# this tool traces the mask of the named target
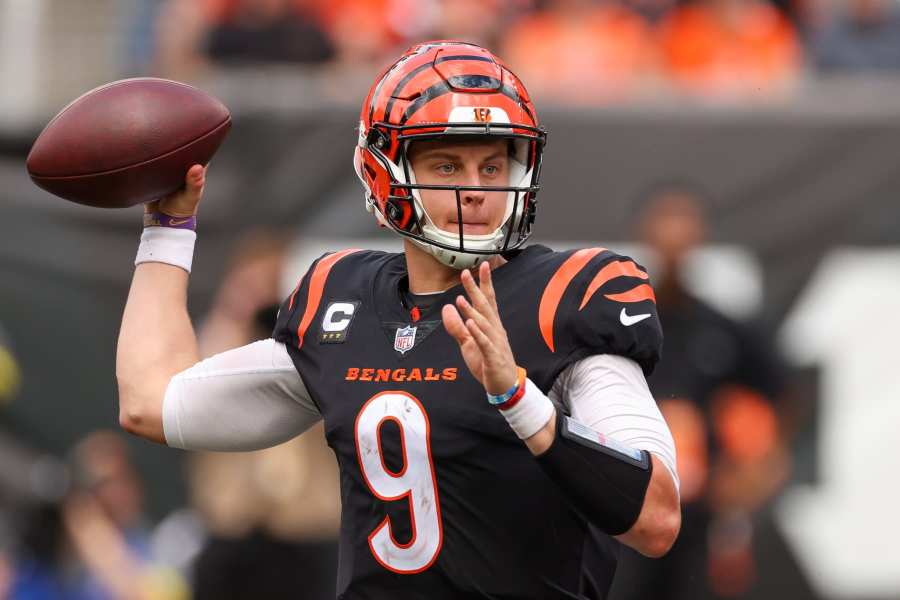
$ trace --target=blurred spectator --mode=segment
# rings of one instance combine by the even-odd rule
[[[120,59],[121,72],[128,76],[144,76],[154,70],[154,62],[157,42],[156,37],[156,29],[159,19],[159,13],[166,0],[132,0],[123,4],[122,25],[125,33],[124,38],[124,51]]]
[[[306,6],[310,1],[286,0],[207,0],[207,6],[212,24],[206,43],[206,51],[211,60],[221,63],[260,62],[317,63],[325,62],[332,56],[333,50],[329,41],[315,20],[312,11]]]
[[[338,531],[340,510],[339,487],[335,457],[326,445],[321,423],[301,436],[277,447],[250,453],[198,453],[192,456],[190,467],[191,500],[209,528],[209,537],[194,566],[194,600],[241,600],[252,597],[273,600],[296,598],[298,589],[304,590],[303,598],[331,600],[335,594]],[[283,295],[280,284],[287,244],[283,238],[268,231],[252,231],[237,243],[232,260],[209,313],[197,331],[201,354],[207,356],[269,336],[274,326],[277,309]]]
[[[655,24],[672,10],[678,4],[677,0],[624,0],[623,3],[632,10],[646,19],[650,23]]]
[[[66,579],[63,567],[66,550],[60,511],[58,506],[50,503],[42,503],[28,510],[21,517],[18,534],[19,539],[14,558],[10,560],[8,590],[9,600],[79,600],[83,597],[72,581]]]
[[[811,40],[816,66],[823,71],[900,70],[900,5],[894,0],[847,0],[836,8],[837,12],[831,22],[814,31]]]
[[[253,230],[242,237],[236,243],[230,260],[226,267],[224,277],[208,313],[202,320],[198,332],[200,354],[206,357],[269,336],[281,301],[280,283],[287,243],[284,238],[268,230]]]
[[[390,57],[398,53],[396,48],[406,46],[406,37],[419,37],[427,26],[429,10],[433,7],[429,1],[403,0],[334,0],[321,4],[319,10],[320,17],[335,47],[335,56],[326,69],[326,77],[322,82],[324,96],[354,105],[365,94],[373,72],[389,67]]]
[[[85,437],[75,448],[72,462],[74,490],[63,504],[63,522],[78,556],[85,567],[82,585],[84,596],[93,600],[145,600],[187,598],[187,588],[175,572],[154,563],[150,548],[149,531],[143,518],[143,491],[141,481],[130,459],[126,443],[120,434],[109,431],[97,431]]]
[[[158,49],[157,70],[163,75],[184,79],[192,79],[210,63],[229,65],[267,63],[313,64],[325,62],[333,56],[334,48],[318,22],[312,0],[169,0],[160,12],[157,39]]]
[[[43,459],[48,474],[55,474],[61,497],[42,499],[25,509],[18,525],[19,545],[12,560],[8,596],[9,600],[179,600],[187,598],[187,586],[175,572],[155,562],[151,556],[142,517],[142,490],[138,476],[130,461],[124,439],[118,434],[107,430],[88,434],[75,448],[70,466],[71,479],[63,465],[48,457]],[[71,487],[67,488],[66,480],[71,480]]]
[[[338,63],[367,65],[384,62],[386,57],[395,46],[404,44],[406,36],[413,37],[422,33],[431,3],[399,0],[335,0],[320,5],[319,10],[322,20],[336,47]]]
[[[766,99],[789,91],[800,73],[802,53],[798,37],[791,23],[771,4],[762,0],[699,0],[677,8],[662,21],[658,35],[663,68],[675,86],[690,93],[711,97],[750,99]]]
[[[434,4],[432,30],[425,37],[433,39],[448,39],[461,40],[474,43],[489,48],[498,47],[500,29],[509,3],[502,0],[437,0]]]
[[[729,319],[685,289],[680,275],[691,252],[705,241],[704,193],[688,183],[667,183],[655,188],[644,198],[638,221],[640,238],[654,253],[656,268],[652,270],[660,319],[665,329],[664,357],[648,381],[675,438],[683,514],[682,530],[670,554],[656,561],[646,560],[625,549],[611,598],[672,599],[730,598],[744,595],[756,581],[755,562],[752,550],[753,516],[779,488],[787,477],[788,461],[780,436],[779,420],[774,404],[782,394],[782,369],[773,347],[761,335]]]
[[[596,104],[629,96],[638,91],[647,78],[653,64],[653,45],[650,32],[643,18],[613,0],[557,0],[548,3],[546,9],[523,17],[508,29],[502,42],[500,55],[523,80],[528,82],[530,93],[538,100],[582,104]]]

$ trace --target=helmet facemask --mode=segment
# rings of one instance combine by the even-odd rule
[[[443,264],[458,269],[472,268],[493,255],[500,254],[520,247],[531,234],[545,134],[543,130],[521,124],[493,123],[450,122],[446,123],[404,126],[376,123],[365,138],[365,147],[360,150],[370,152],[391,175],[390,190],[384,212],[376,202],[367,199],[367,208],[376,211],[379,222],[391,228],[434,256]],[[509,139],[509,180],[506,186],[467,186],[424,184],[418,183],[408,156],[410,145],[416,141],[449,140],[460,138]],[[462,193],[469,190],[507,193],[505,212],[499,227],[489,234],[464,234]],[[420,190],[447,190],[455,193],[459,228],[456,232],[439,229],[428,214],[422,201]],[[392,133],[396,133],[396,162],[392,161],[382,150]],[[372,194],[367,188],[367,198]]]

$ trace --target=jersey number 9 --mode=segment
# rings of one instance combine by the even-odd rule
[[[430,425],[422,404],[410,394],[400,391],[390,391],[377,394],[364,404],[357,417],[355,427],[356,448],[362,474],[373,495],[384,501],[395,501],[404,499],[408,500],[412,534],[409,542],[400,545],[394,537],[388,516],[369,534],[368,542],[375,559],[384,567],[396,573],[413,574],[424,571],[434,563],[440,551],[442,543],[442,527],[439,500],[430,445]],[[399,427],[403,461],[403,467],[396,472],[389,469],[383,459],[381,440],[381,425],[387,421],[392,421]]]

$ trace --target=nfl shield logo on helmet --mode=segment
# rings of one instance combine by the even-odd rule
[[[398,328],[395,335],[394,346],[395,350],[403,354],[413,348],[415,341],[417,327],[413,326],[408,326],[406,327]]]

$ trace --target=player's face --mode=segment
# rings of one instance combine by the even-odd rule
[[[429,185],[480,186],[509,186],[509,145],[506,139],[457,141],[437,140],[416,142],[411,147],[409,157],[418,184]],[[491,233],[501,226],[506,208],[507,192],[487,192],[472,189],[459,191],[462,208],[463,233],[467,235],[483,235]],[[419,189],[419,193],[425,209],[436,227],[447,232],[459,233],[459,219],[455,191]]]

